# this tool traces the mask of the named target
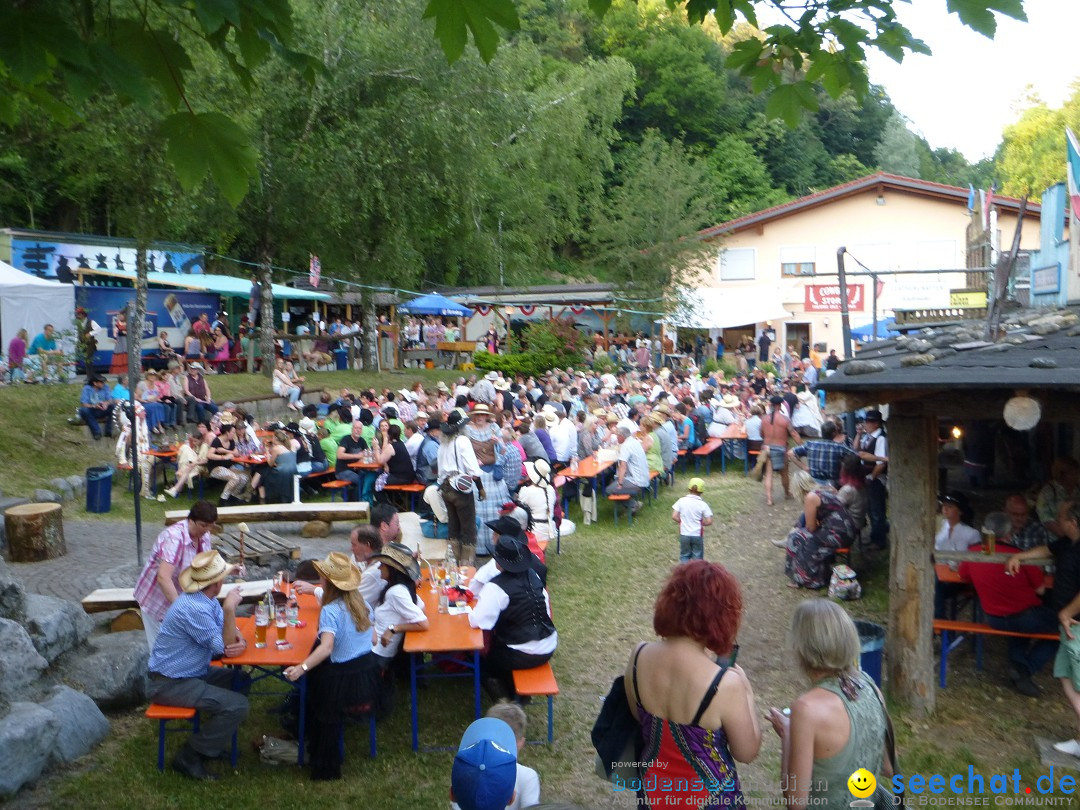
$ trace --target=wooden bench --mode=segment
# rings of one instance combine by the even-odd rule
[[[514,670],[512,674],[515,692],[520,696],[547,696],[547,744],[553,743],[553,697],[559,693],[559,689],[549,661],[539,666],[523,670]],[[531,742],[543,742],[539,740]]]
[[[343,502],[347,502],[349,493],[348,490],[353,486],[352,482],[335,479],[324,482],[320,485],[323,490],[329,490],[331,497],[331,502],[335,502],[336,493],[341,489]]]
[[[633,512],[629,504],[631,496],[627,494],[611,494],[606,497],[613,505],[613,514],[615,525],[618,525],[620,507],[624,507],[627,513],[629,525],[632,525],[633,517]]]
[[[255,522],[280,522],[289,521],[302,522],[318,520],[330,523],[335,520],[370,521],[369,503],[361,502],[326,503],[254,504],[239,506],[219,507],[217,523],[223,525],[250,521]],[[188,518],[188,510],[171,510],[165,512],[165,524],[170,525]]]
[[[165,740],[167,733],[191,731],[197,733],[199,729],[199,714],[196,709],[189,707],[178,707],[155,703],[151,703],[144,714],[147,718],[158,721],[158,750],[157,765],[159,772],[164,772],[165,756]],[[237,733],[233,733],[231,746],[230,761],[232,767],[236,766],[238,754]],[[167,724],[172,721],[186,721],[190,721],[190,725],[170,729]]]
[[[397,492],[409,494],[409,502],[410,506],[409,511],[416,512],[416,499],[418,494],[423,493],[426,489],[425,484],[417,483],[385,485],[383,492]]]
[[[723,444],[723,440],[719,438],[709,438],[706,442],[696,449],[691,452],[695,459],[695,471],[699,471],[701,458],[704,457],[706,461],[706,475],[711,474],[711,455],[717,450],[722,448]]]
[[[1000,630],[981,623],[940,619],[934,619],[933,624],[934,633],[940,633],[942,638],[939,668],[939,683],[941,688],[946,688],[948,656],[951,651],[950,636],[954,634],[972,634],[976,652],[976,671],[982,671],[982,636],[1020,637],[1041,640],[1059,640],[1058,633],[1028,633]]]
[[[140,608],[134,597],[132,588],[104,588],[93,591],[81,600],[82,607],[86,613],[95,613]],[[266,591],[274,585],[272,579],[226,584],[217,597],[221,601],[232,589],[240,588],[242,604],[255,604],[265,597]]]

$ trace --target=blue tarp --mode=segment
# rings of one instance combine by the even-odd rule
[[[422,296],[399,307],[398,311],[402,313],[416,315],[465,316],[469,316],[473,314],[472,310],[447,297],[433,293]]]
[[[851,325],[852,338],[861,342],[871,342],[875,339],[873,322],[868,322],[857,325]],[[883,340],[901,334],[895,330],[896,322],[892,319],[887,319],[882,318],[877,321],[876,340]]]

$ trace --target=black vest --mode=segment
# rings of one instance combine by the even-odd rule
[[[555,632],[555,627],[549,616],[545,603],[543,588],[539,574],[534,569],[520,574],[501,573],[491,581],[502,589],[508,596],[509,603],[500,614],[492,633],[505,645],[516,645],[545,638]]]

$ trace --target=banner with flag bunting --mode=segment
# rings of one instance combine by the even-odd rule
[[[321,263],[318,256],[314,254],[309,254],[309,282],[312,287],[318,287],[321,274]]]
[[[1068,192],[1070,197],[1072,217],[1076,220],[1080,220],[1080,145],[1071,129],[1066,126],[1067,142],[1067,160]]]

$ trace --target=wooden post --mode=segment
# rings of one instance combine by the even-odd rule
[[[936,705],[932,623],[934,600],[934,572],[931,556],[934,549],[937,452],[937,428],[935,419],[921,415],[915,403],[895,403],[888,422],[889,456],[889,503],[891,555],[889,581],[890,592],[886,652],[889,691],[893,697],[905,703],[917,714],[930,714]]]
[[[11,507],[4,512],[5,529],[11,562],[32,562],[64,556],[67,552],[63,529],[62,506],[58,503],[33,503]]]

